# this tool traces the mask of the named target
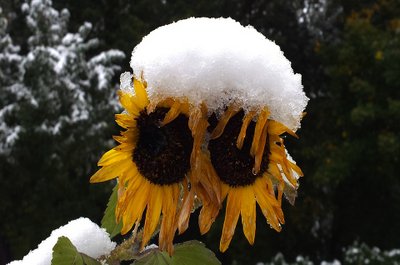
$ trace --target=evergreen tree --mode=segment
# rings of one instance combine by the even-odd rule
[[[5,17],[1,18],[2,24],[0,28],[0,82],[1,86],[0,105],[0,164],[2,188],[0,198],[2,202],[0,228],[1,237],[5,237],[15,258],[20,257],[47,236],[52,229],[75,217],[83,215],[99,220],[103,210],[108,191],[89,188],[88,178],[95,170],[96,162],[100,154],[111,144],[108,140],[113,130],[113,115],[116,111],[116,87],[111,85],[114,74],[120,72],[120,67],[116,64],[124,58],[124,54],[117,50],[108,50],[89,57],[88,54],[98,47],[99,41],[95,39],[90,39],[91,23],[84,23],[75,34],[68,32],[69,12],[65,8],[60,12],[53,8],[51,0],[32,0],[23,4],[22,9],[26,16],[26,24],[31,33],[27,45],[28,49],[27,54],[22,54],[18,46],[14,46],[10,37],[6,32]],[[104,201],[101,206],[96,204],[102,197]]]
[[[326,68],[326,73],[329,79],[328,88],[321,113],[317,114],[320,132],[324,132],[320,144],[325,151],[318,161],[319,165],[312,177],[324,181],[331,197],[327,210],[333,217],[331,229],[333,254],[338,254],[343,246],[351,244],[354,239],[384,248],[392,248],[399,245],[400,199],[400,181],[398,177],[400,153],[400,129],[398,121],[400,120],[400,96],[399,92],[400,80],[400,34],[400,6],[398,1],[377,1],[355,9],[345,9],[346,17],[342,34],[337,42],[323,43],[321,52]]]

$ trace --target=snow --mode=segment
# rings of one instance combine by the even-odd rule
[[[269,108],[272,119],[282,123],[294,130],[300,128],[300,120],[308,99],[304,93],[300,74],[295,74],[289,61],[277,45],[250,26],[244,26],[230,18],[189,18],[156,29],[146,36],[135,48],[132,53],[131,64],[134,76],[139,79],[143,78],[147,83],[150,100],[157,101],[169,97],[188,99],[195,107],[203,102],[208,106],[209,110],[218,112],[222,110],[229,104],[234,103],[245,110],[259,110],[265,106]]]
[[[50,265],[52,257],[52,249],[57,242],[59,237],[64,236],[70,239],[79,252],[84,253],[89,256],[95,258],[108,254],[115,248],[116,244],[110,240],[107,232],[87,218],[81,218],[71,221],[67,224],[53,231],[50,236],[39,244],[38,248],[28,253],[22,260],[9,263],[8,265]]]
[[[331,262],[323,261],[319,264],[322,265],[341,265],[341,262],[335,259],[336,260],[334,260]]]
[[[387,252],[387,256],[390,257],[400,256],[400,249],[394,249],[392,250]]]
[[[124,73],[120,75],[120,88],[121,90],[129,93],[133,93],[132,74],[128,72],[124,72]]]

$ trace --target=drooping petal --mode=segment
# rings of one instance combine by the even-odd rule
[[[238,188],[236,189],[232,189],[229,193],[227,199],[226,211],[222,234],[220,242],[220,251],[225,252],[229,245],[232,239],[238,220],[240,212],[241,207],[242,189]]]
[[[264,152],[267,139],[267,135],[268,121],[266,121],[261,135],[259,140],[259,144],[256,151],[255,156],[254,173],[257,174],[259,173]]]
[[[256,227],[256,202],[253,190],[250,186],[243,188],[241,206],[241,218],[243,226],[243,230],[245,235],[247,239],[251,245],[254,244],[255,235]]]
[[[172,241],[176,230],[176,217],[177,199],[179,195],[179,189],[178,185],[174,184],[169,188],[162,189],[163,193],[163,199],[162,212],[163,216],[160,229],[159,238],[159,245],[162,250],[167,250],[170,255],[172,255],[173,249]]]
[[[291,135],[296,138],[299,138],[296,133],[295,133],[291,130],[282,124],[276,121],[272,120],[270,120],[270,124],[268,133],[271,135],[280,135],[286,132],[287,133]]]
[[[242,149],[248,126],[254,117],[256,113],[255,111],[249,111],[245,116],[243,120],[241,129],[239,135],[237,139],[236,145],[238,149]]]
[[[251,155],[255,156],[259,147],[260,139],[261,136],[265,127],[265,125],[267,121],[270,114],[270,113],[266,107],[260,114],[256,123],[256,125],[254,131],[253,139],[251,147],[250,152]]]
[[[123,227],[120,234],[126,234],[131,229],[133,225],[136,221],[141,219],[148,200],[150,184],[147,180],[142,180],[142,187],[133,194],[127,195],[129,199],[127,208],[123,214]]]
[[[203,202],[203,205],[199,215],[199,224],[200,232],[202,235],[208,232],[215,220],[219,212],[220,208],[220,206],[214,202],[210,201],[206,201],[208,202]]]
[[[224,112],[217,125],[211,134],[211,139],[215,139],[221,136],[225,128],[231,117],[233,117],[239,110],[236,106],[232,105],[231,104],[225,112]]]
[[[190,215],[192,211],[193,207],[194,199],[195,192],[194,194],[194,189],[192,188],[189,190],[187,181],[184,181],[184,193],[182,201],[182,205],[179,213],[178,222],[178,228],[179,234],[182,234],[188,228]]]
[[[161,124],[163,126],[171,122],[176,118],[178,117],[181,112],[180,108],[181,106],[181,105],[180,101],[174,101],[174,102],[167,113],[166,114]]]
[[[266,217],[267,221],[271,226],[273,228],[277,231],[281,231],[281,228],[278,217],[276,215],[274,208],[277,207],[281,208],[280,207],[276,198],[269,193],[267,188],[266,187],[266,179],[263,177],[255,181],[253,187],[254,193],[256,197],[256,199],[261,209],[264,216]]]
[[[162,205],[162,191],[160,186],[152,184],[150,184],[150,194],[148,201],[146,212],[145,222],[142,241],[141,244],[141,249],[143,249],[147,244],[153,234],[153,233],[155,229],[158,224],[160,217]]]

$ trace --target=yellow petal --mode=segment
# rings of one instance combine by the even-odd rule
[[[226,209],[225,219],[224,221],[222,234],[220,242],[220,251],[225,252],[229,245],[233,236],[236,227],[240,212],[241,207],[242,189],[231,189],[228,195]]]
[[[116,215],[118,222],[126,210],[132,199],[136,193],[137,190],[142,187],[143,183],[143,177],[140,176],[138,172],[134,172],[131,170],[123,174],[119,179],[119,185],[122,192],[121,192],[119,197],[118,198],[118,203],[116,207]]]
[[[120,163],[115,163],[111,165],[103,167],[100,169],[90,178],[90,182],[93,183],[101,182],[116,178],[117,177],[121,175],[124,171],[129,170],[130,167],[133,162],[129,159],[124,159],[126,160],[121,160]]]
[[[98,162],[98,166],[108,166],[121,161],[122,160],[129,159],[127,158],[131,157],[131,154],[127,152],[123,152],[112,149],[111,149],[104,154]]]
[[[274,162],[270,162],[269,165],[268,169],[268,173],[270,173],[275,179],[279,181],[283,181],[281,173],[276,163]]]
[[[267,135],[268,121],[266,121],[261,135],[260,138],[258,146],[256,151],[255,156],[254,173],[257,174],[259,173],[263,156],[265,148],[267,137]]]
[[[217,216],[220,209],[220,206],[211,200],[210,202],[203,202],[203,204],[199,217],[199,224],[200,232],[202,235],[208,232],[215,220]]]
[[[134,86],[135,94],[138,100],[137,102],[140,108],[143,109],[147,106],[149,102],[145,86],[145,84],[138,80],[139,79],[134,78]]]
[[[189,127],[192,131],[193,143],[192,151],[191,155],[190,160],[192,171],[196,171],[201,170],[202,167],[200,165],[206,157],[202,156],[202,146],[204,143],[205,136],[207,128],[209,125],[207,120],[204,114],[199,111],[195,112],[192,112],[189,118]]]
[[[126,129],[136,127],[136,121],[133,116],[130,115],[125,113],[121,113],[123,114],[116,114],[115,117],[116,123],[120,126]]]
[[[139,116],[140,110],[144,109],[134,103],[133,98],[133,96],[121,90],[119,90],[118,93],[120,102],[123,107],[132,115],[136,117]]]
[[[130,199],[127,207],[123,215],[123,227],[120,234],[126,234],[132,227],[134,223],[142,218],[142,215],[147,203],[149,194],[150,183],[146,180],[142,180],[142,184],[140,189],[139,189],[133,194],[127,195]]]
[[[286,132],[296,138],[299,138],[296,133],[295,133],[291,130],[282,124],[276,121],[272,120],[271,119],[269,128],[268,133],[272,135],[280,135]]]
[[[178,101],[174,101],[174,102],[165,116],[161,124],[163,126],[171,122],[178,117],[181,112],[180,109],[181,103]]]
[[[243,230],[246,237],[250,244],[253,245],[254,243],[256,227],[256,203],[254,193],[251,187],[251,186],[244,188],[242,194],[241,214],[241,218],[243,226]]]
[[[275,213],[274,207],[279,207],[278,201],[274,197],[269,194],[268,190],[265,185],[266,185],[266,180],[263,176],[262,178],[257,179],[253,186],[254,194],[256,195],[256,199],[258,203],[259,204],[263,214],[266,218],[268,222],[271,226],[273,228],[277,231],[280,231],[281,229],[278,218]]]
[[[232,117],[238,112],[238,108],[236,106],[232,105],[231,104],[225,112],[224,112],[217,125],[211,134],[211,139],[215,139],[221,136],[225,128],[231,117]]]
[[[242,123],[241,129],[239,135],[237,139],[236,145],[238,149],[242,149],[248,126],[254,117],[255,116],[255,112],[253,111],[249,111],[245,116]]]
[[[257,121],[254,131],[253,139],[250,151],[250,153],[253,157],[257,153],[258,147],[259,149],[260,138],[263,132],[265,125],[270,114],[270,113],[266,107],[260,114]]]
[[[304,176],[304,175],[301,169],[294,163],[290,161],[288,161],[290,165],[291,168],[300,176]]]
[[[185,180],[184,182],[184,193],[183,197],[182,206],[179,213],[178,222],[178,228],[179,234],[182,234],[188,227],[189,223],[189,219],[193,208],[194,196],[194,190],[192,187],[189,191],[187,182]]]
[[[144,229],[143,236],[141,244],[141,249],[142,249],[146,246],[158,224],[161,212],[162,204],[162,194],[161,187],[157,185],[151,184],[150,183],[151,189],[150,187],[150,192],[151,196],[149,196],[149,201],[147,206],[146,213]]]
[[[162,189],[163,193],[163,201],[162,210],[163,216],[160,230],[159,239],[159,245],[160,249],[168,251],[170,255],[172,255],[173,247],[172,243],[173,239],[176,229],[176,223],[175,223],[177,199],[179,195],[179,188],[177,184],[174,184]]]

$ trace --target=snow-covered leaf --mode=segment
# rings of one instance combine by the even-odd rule
[[[76,248],[67,237],[61,236],[56,244],[53,248],[53,257],[51,263],[53,265],[100,265],[100,263],[94,259],[84,254],[78,252]]]

